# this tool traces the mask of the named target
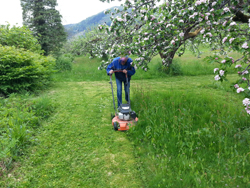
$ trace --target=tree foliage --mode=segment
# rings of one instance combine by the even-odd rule
[[[213,48],[222,50],[220,52],[207,59],[211,62],[215,62],[219,63],[219,67],[214,70],[215,75],[215,80],[223,81],[226,77],[227,68],[237,63],[241,64],[234,67],[238,69],[239,80],[235,86],[237,93],[241,93],[245,97],[250,97],[250,87],[249,76],[250,67],[248,66],[250,53],[249,43],[250,39],[249,24],[249,0],[198,0],[194,1],[188,0],[167,0],[159,6],[155,5],[160,0],[126,0],[123,11],[116,11],[122,16],[111,17],[112,23],[110,27],[104,24],[99,26],[100,30],[110,34],[109,42],[116,37],[122,38],[123,43],[115,43],[108,49],[107,53],[111,59],[125,51],[139,56],[135,61],[137,67],[141,67],[146,71],[150,61],[155,55],[160,54],[164,66],[169,66],[177,52],[180,57],[183,54],[189,41],[200,42],[208,44]],[[228,56],[228,51],[235,50],[242,54],[242,58],[235,60]],[[247,98],[242,102],[246,106],[246,110],[250,115],[250,100]],[[100,66],[104,68],[110,62],[105,62]],[[104,2],[108,0],[100,0]]]
[[[57,2],[56,0],[21,0],[21,4],[23,11],[23,22],[27,27],[31,29],[34,35],[34,36],[38,37],[39,42],[46,55],[53,51],[53,52],[57,52],[61,48],[63,44],[66,40],[66,34],[64,30],[64,28],[61,22],[61,16],[59,12],[55,9]]]

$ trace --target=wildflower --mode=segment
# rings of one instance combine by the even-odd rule
[[[175,45],[175,41],[173,39],[171,42],[172,45]]]
[[[205,16],[205,20],[208,20],[208,16]]]
[[[248,47],[247,42],[245,42],[242,46],[242,48],[247,49]]]
[[[144,71],[147,71],[147,68],[145,68]]]
[[[242,77],[242,80],[246,81],[247,79],[244,77]]]
[[[235,68],[243,67],[242,66],[242,65],[236,65]]]
[[[242,101],[244,106],[246,106],[250,105],[250,101],[249,98],[246,98]]]
[[[214,71],[214,73],[219,70],[219,68],[215,68]]]
[[[179,20],[180,23],[184,23],[184,21],[183,20]]]
[[[226,61],[227,60],[222,60],[221,63],[225,63]]]
[[[146,15],[144,19],[146,22],[148,19],[148,17]]]
[[[238,88],[237,91],[237,93],[243,92],[245,90],[242,88]]]
[[[210,12],[214,11],[214,9],[213,7],[210,11]]]
[[[225,26],[227,22],[226,20],[222,25]]]
[[[220,76],[218,75],[217,75],[213,78],[217,81],[220,80]]]
[[[212,5],[213,6],[215,6],[217,2],[213,2]]]

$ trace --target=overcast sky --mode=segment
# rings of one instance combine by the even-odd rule
[[[120,4],[125,2],[125,0],[123,0],[120,2],[117,0],[113,2],[109,3],[104,3],[99,0],[57,0],[58,5],[56,8],[60,13],[63,17],[62,19],[62,23],[63,25],[67,24],[78,23],[87,18],[101,12],[114,6],[119,6]],[[6,21],[13,25],[17,23],[20,27],[22,24],[22,10],[20,4],[20,0],[0,0],[0,24],[6,24]]]

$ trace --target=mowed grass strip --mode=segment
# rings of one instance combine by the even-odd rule
[[[20,163],[20,167],[16,168],[6,180],[6,185],[13,187],[143,187],[138,173],[135,159],[132,152],[133,148],[123,132],[114,132],[110,119],[111,99],[111,90],[108,82],[66,82],[58,84],[57,88],[50,92],[50,96],[58,106],[57,111],[53,117],[41,128],[40,133],[37,137],[38,141],[36,145],[30,148],[29,153]]]

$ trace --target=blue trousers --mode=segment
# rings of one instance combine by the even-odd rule
[[[122,103],[122,82],[124,83],[125,98],[128,103],[128,93],[130,86],[130,80],[127,85],[126,87],[126,82],[120,81],[121,80],[116,79],[117,90],[117,94],[118,108]]]

